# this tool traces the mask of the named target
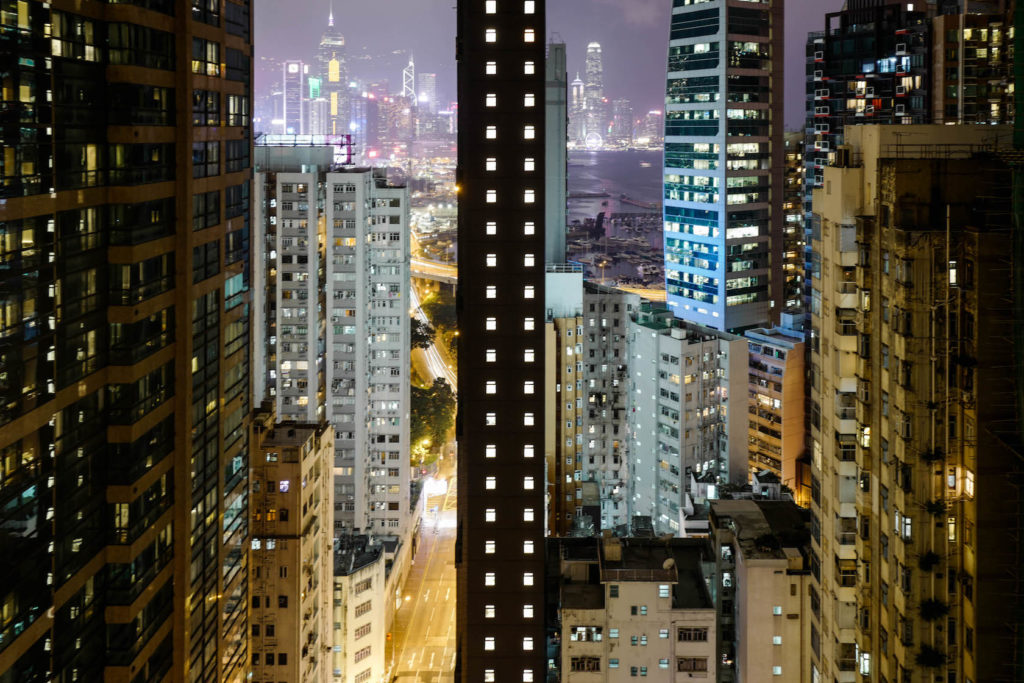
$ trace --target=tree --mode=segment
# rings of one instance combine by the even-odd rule
[[[418,318],[412,317],[410,326],[411,332],[411,345],[412,349],[420,348],[425,349],[429,348],[433,343],[435,332],[434,328],[428,324],[421,321]]]
[[[455,393],[444,378],[437,378],[429,388],[411,387],[411,412],[410,435],[412,443],[416,444],[425,439],[429,439],[432,446],[439,446],[444,443],[447,433],[453,425],[456,411]]]

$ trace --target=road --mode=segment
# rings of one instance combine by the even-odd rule
[[[454,391],[457,391],[457,377],[454,365],[447,357],[442,355],[437,346],[433,344],[423,351],[423,358],[430,376],[431,381],[439,376],[445,378]],[[430,324],[421,308],[419,295],[416,287],[413,283],[410,287],[410,294],[413,312],[416,318],[421,321]]]
[[[453,683],[456,646],[455,618],[456,576],[454,561],[456,518],[456,480],[452,477],[447,479],[448,487],[446,494],[428,497],[427,510],[423,515],[418,550],[405,587],[405,600],[396,614],[392,629],[393,638],[386,656],[392,671],[391,682],[396,683]],[[441,470],[443,477],[452,471],[451,459],[447,457]],[[437,513],[430,512],[436,505]]]

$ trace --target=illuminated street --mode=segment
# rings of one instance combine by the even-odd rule
[[[405,588],[405,601],[396,614],[392,629],[393,639],[389,643],[388,662],[392,672],[391,680],[400,682],[447,683],[453,681],[455,650],[455,606],[456,574],[454,564],[454,551],[456,520],[456,480],[448,477],[446,494],[428,497],[421,528],[419,548]],[[443,464],[442,473],[451,473],[453,463],[447,457]]]

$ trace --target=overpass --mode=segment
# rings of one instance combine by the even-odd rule
[[[448,284],[456,284],[458,276],[457,266],[449,264],[414,257],[410,259],[410,273],[411,277],[436,281]]]

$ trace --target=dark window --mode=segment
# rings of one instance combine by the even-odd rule
[[[217,91],[199,90],[193,90],[192,99],[192,126],[218,126],[220,123],[220,95]]]
[[[226,172],[230,173],[240,171],[250,167],[250,144],[247,138],[242,140],[231,140],[226,142],[225,155],[226,153]]]
[[[151,29],[142,25],[122,23],[110,23],[108,27],[108,56],[111,64],[130,65],[169,70],[174,68],[175,59],[174,46],[174,37],[172,33]]]
[[[140,144],[113,144],[109,146],[110,181],[111,185],[137,185],[174,180],[175,176],[174,159],[174,145],[169,143],[142,143]]]
[[[193,230],[199,230],[217,225],[220,221],[220,194],[218,190],[205,193],[200,193],[193,196]]]
[[[220,175],[220,156],[219,143],[215,141],[211,142],[203,142],[193,143],[192,147],[193,165],[193,178],[200,178]]]
[[[174,125],[174,90],[170,88],[124,83],[110,83],[107,89],[107,97],[108,123],[115,125]]]
[[[278,595],[278,608],[288,608],[288,597],[285,595]]]
[[[226,48],[226,72],[225,77],[229,80],[244,82],[249,82],[250,78],[250,59],[244,52],[230,48]]]
[[[193,283],[197,283],[215,275],[219,272],[219,241],[216,240],[193,248]]]
[[[219,6],[220,0],[192,0],[192,19],[214,26],[219,26],[220,17]]]
[[[248,40],[250,33],[250,12],[248,4],[242,5],[231,2],[225,2],[225,29],[229,34],[236,35]]]
[[[225,191],[225,218],[231,218],[240,216],[247,212],[249,208],[249,199],[250,193],[248,181],[239,185],[227,187]]]

